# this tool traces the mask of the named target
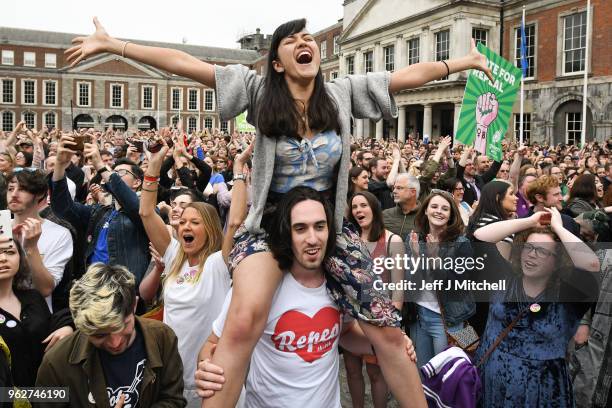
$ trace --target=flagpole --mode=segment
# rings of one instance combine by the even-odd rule
[[[581,147],[584,147],[586,142],[587,113],[587,93],[588,79],[589,57],[589,39],[590,17],[590,0],[587,0],[586,23],[585,54],[584,72],[583,91],[583,99],[582,118],[581,141]]]
[[[159,96],[160,92],[160,88],[159,84],[158,84],[155,89],[156,89],[156,106],[157,110],[156,115],[156,127],[158,131],[160,128],[160,121],[159,123],[160,115],[160,98]]]
[[[521,76],[520,97],[520,104],[519,127],[519,137],[520,145],[524,144],[523,143],[523,137],[524,115],[524,84],[525,70],[523,70],[523,75]],[[524,33],[524,29],[521,29],[521,53],[523,53],[524,46],[525,42]],[[523,6],[522,11],[522,27],[525,27],[525,6]],[[521,60],[525,57],[521,56]]]

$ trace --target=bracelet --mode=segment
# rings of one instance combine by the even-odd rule
[[[121,54],[122,58],[125,58],[125,51],[127,44],[131,41],[125,41],[123,46]]]
[[[154,176],[144,175],[144,179],[145,181],[154,182],[158,182],[159,180],[159,176]]]
[[[441,62],[445,65],[447,70],[447,75],[445,76],[449,76],[450,74],[450,70],[448,64],[447,65],[446,61],[442,60]]]
[[[143,187],[142,190],[142,191],[151,192],[156,192],[159,190],[157,189],[147,189]]]

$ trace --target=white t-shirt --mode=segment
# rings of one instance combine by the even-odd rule
[[[71,233],[68,229],[45,218],[41,225],[42,232],[37,244],[39,252],[43,261],[43,264],[51,274],[54,280],[54,288],[58,285],[63,276],[65,267],[68,262],[73,257],[73,242]],[[52,307],[51,296],[47,296],[46,300],[50,311],[53,312]]]
[[[340,408],[340,393],[338,376],[339,358],[337,346],[342,328],[340,312],[328,294],[324,284],[316,288],[307,288],[298,283],[290,273],[286,273],[274,297],[264,333],[258,341],[251,358],[251,363],[246,383],[245,407],[263,407]],[[213,331],[217,336],[221,336],[232,294],[230,289],[223,306],[223,310],[213,325]]]
[[[218,315],[222,307],[225,296],[230,287],[230,278],[229,273],[220,250],[210,255],[205,262],[203,270],[198,281],[194,281],[194,277],[197,272],[197,265],[191,268],[186,261],[179,274],[170,282],[166,282],[163,293],[164,308],[163,321],[173,329],[178,339],[178,350],[183,362],[183,376],[186,389],[195,389],[195,383],[194,377],[198,353],[211,332],[212,323]],[[164,274],[168,274],[181,244],[173,238],[163,257],[166,266]]]

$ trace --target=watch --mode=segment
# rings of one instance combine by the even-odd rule
[[[235,181],[239,180],[246,181],[247,175],[243,173],[233,174],[233,179],[231,180]]]

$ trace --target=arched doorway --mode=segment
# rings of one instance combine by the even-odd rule
[[[157,125],[156,121],[153,117],[149,116],[145,116],[141,117],[138,123],[138,129],[140,130],[157,129]]]
[[[578,100],[569,100],[558,107],[554,114],[554,127],[553,140],[554,144],[562,143],[574,145],[580,144],[582,127],[584,123],[582,107],[582,102]],[[586,142],[594,140],[594,130],[592,124],[592,113],[589,107],[587,107],[586,118]]]
[[[107,118],[105,122],[104,127],[105,129],[112,125],[114,129],[119,129],[126,130],[128,126],[128,122],[127,119],[122,116],[118,115],[112,115]]]
[[[74,118],[73,127],[74,129],[87,128],[93,128],[95,124],[93,119],[91,115],[87,114],[79,114]]]

